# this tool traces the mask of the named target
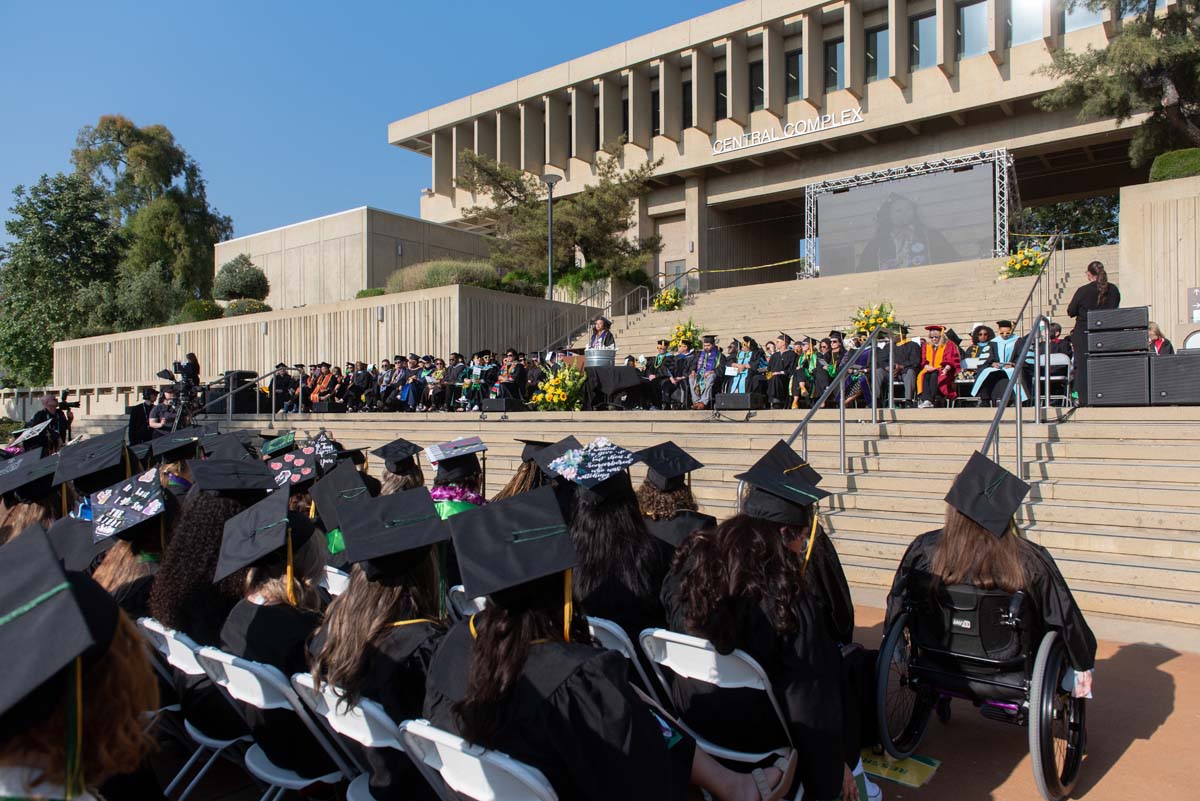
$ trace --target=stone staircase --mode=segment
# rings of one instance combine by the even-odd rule
[[[975,324],[1017,315],[1034,283],[1034,278],[998,279],[1001,260],[992,259],[930,266],[885,273],[878,272],[744,286],[696,294],[681,310],[613,318],[613,329],[621,355],[653,355],[656,340],[669,336],[674,323],[690,318],[723,344],[747,334],[763,345],[781,330],[795,337],[805,334],[822,338],[832,330],[847,331],[850,318],[858,306],[886,301],[893,303],[899,318],[911,325],[915,336],[923,325],[936,322],[954,328],[965,340]],[[1069,332],[1073,322],[1065,316],[1065,307],[1090,260],[1104,261],[1111,281],[1117,282],[1117,245],[1066,251],[1066,275],[1052,293],[1050,311]],[[587,336],[581,334],[571,345],[583,348]]]
[[[1048,422],[1035,426],[1027,409],[1024,436],[1032,493],[1019,518],[1029,537],[1051,550],[1085,611],[1200,627],[1200,431],[1200,408],[1097,409],[1068,410],[1054,410]],[[914,536],[940,525],[944,494],[972,451],[980,447],[992,416],[990,410],[962,409],[882,411],[882,423],[871,424],[866,410],[848,411],[846,474],[839,472],[837,411],[824,409],[809,425],[809,459],[824,476],[823,487],[835,494],[822,504],[824,522],[835,540],[851,584],[875,599],[887,588],[904,549]],[[796,411],[759,412],[750,420],[714,419],[710,414],[693,412],[527,413],[481,419],[477,414],[334,415],[297,418],[294,428],[312,434],[323,426],[348,446],[375,447],[400,435],[425,445],[459,436],[480,435],[488,444],[488,495],[497,492],[519,464],[520,436],[553,440],[572,434],[584,441],[603,435],[632,450],[672,439],[707,465],[693,476],[693,489],[705,510],[723,519],[735,510],[736,474],[743,471],[777,440],[790,435],[802,415]],[[1013,469],[1012,411],[1001,433],[1001,463]],[[123,425],[123,419],[94,417],[77,424],[78,432],[95,432]],[[268,430],[270,419],[238,417],[233,427]],[[382,468],[372,460],[372,473]]]

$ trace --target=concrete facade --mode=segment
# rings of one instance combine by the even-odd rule
[[[218,243],[215,248],[214,270],[243,252],[266,274],[272,289],[266,301],[276,310],[351,299],[362,289],[384,286],[389,275],[401,267],[435,259],[485,259],[490,251],[486,238],[478,234],[368,207],[362,207]]]
[[[930,0],[748,0],[390,123],[389,143],[431,157],[432,181],[420,200],[422,218],[459,225],[462,207],[485,201],[454,187],[457,153],[471,147],[533,174],[561,174],[555,196],[568,196],[594,181],[596,152],[604,143],[626,135],[622,158],[627,167],[661,158],[654,191],[639,204],[637,233],[663,235],[664,249],[651,270],[671,273],[681,259],[687,268],[716,269],[760,264],[780,253],[797,256],[803,225],[803,187],[820,180],[1002,147],[1015,154],[1020,195],[1029,204],[1093,195],[1145,180],[1145,172],[1131,168],[1126,153],[1130,129],[1141,120],[1080,122],[1073,113],[1045,113],[1031,105],[1053,82],[1040,72],[1058,48],[1104,47],[1121,23],[1111,12],[1066,11],[1061,0],[983,0],[977,3]],[[756,213],[740,219],[734,210],[769,203],[799,219],[765,238]],[[789,278],[748,274],[749,281]]]

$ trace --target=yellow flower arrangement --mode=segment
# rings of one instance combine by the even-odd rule
[[[678,288],[674,287],[670,287],[664,289],[653,298],[652,303],[653,309],[657,311],[674,311],[680,309],[682,305],[682,296]]]
[[[893,305],[889,302],[881,302],[871,306],[859,307],[851,319],[850,327],[857,336],[865,336],[878,327],[884,325],[897,326],[904,324],[896,319]]]
[[[686,341],[691,349],[695,349],[701,347],[701,336],[704,331],[703,327],[695,324],[690,317],[685,323],[676,322],[669,337],[670,343],[669,347],[672,352],[676,351],[681,343]]]
[[[531,402],[539,411],[578,411],[582,409],[583,396],[586,377],[583,371],[564,364],[553,374],[540,383],[537,391],[531,398]]]
[[[1005,279],[1039,274],[1049,258],[1049,253],[1043,250],[1040,244],[1027,242],[1021,244],[1015,252],[1004,263],[999,270],[1000,277]]]

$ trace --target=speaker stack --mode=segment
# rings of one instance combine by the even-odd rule
[[[1087,320],[1087,386],[1088,404],[1095,406],[1147,406],[1150,402],[1150,365],[1148,332],[1149,314],[1148,306],[1132,308],[1089,310]]]
[[[714,400],[714,410],[761,410],[767,408],[767,397],[760,393],[718,393]]]
[[[1200,404],[1200,353],[1193,351],[1184,351],[1175,355],[1150,357],[1150,405],[1193,405]]]

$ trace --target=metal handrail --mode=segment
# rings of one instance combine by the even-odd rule
[[[644,286],[638,285],[624,295],[620,299],[610,300],[609,309],[609,317],[615,316],[614,310],[618,302],[623,303],[623,316],[627,318],[629,314],[629,298],[635,295],[639,295],[637,313],[641,314],[650,306],[650,289]]]
[[[610,295],[609,305],[611,305],[611,295],[607,287],[596,289],[584,299],[572,304],[572,308],[566,309],[552,319],[547,322],[543,341],[547,344],[540,352],[544,353],[553,350],[560,341],[569,342],[572,336],[574,336],[579,327],[578,325],[574,326],[565,334],[552,338],[552,332],[557,326],[560,321],[578,313],[578,307],[587,308],[589,303],[599,295],[604,294]],[[599,308],[603,312],[607,307],[598,305],[593,308]]]
[[[1020,310],[1013,321],[1015,330],[1021,330],[1026,311],[1030,309],[1036,294],[1037,300],[1037,315],[1042,315],[1045,309],[1052,301],[1052,294],[1046,280],[1047,272],[1053,279],[1053,285],[1057,287],[1059,268],[1066,266],[1062,263],[1065,258],[1061,246],[1064,241],[1060,234],[1054,234],[1047,242],[1047,257]]]
[[[251,388],[258,389],[257,385],[261,381],[274,375],[278,370],[273,369],[260,374],[246,383],[212,400],[205,399],[205,407],[216,404],[223,400],[226,400],[226,420],[231,422],[233,415],[233,404],[229,401],[233,395]],[[271,417],[272,423],[276,422],[276,412],[273,396],[271,402]],[[297,372],[302,375],[302,371],[298,368],[288,366],[287,373]],[[303,408],[303,402],[298,405],[299,410]],[[211,386],[214,381],[205,386]],[[207,416],[207,411],[201,413]]]
[[[677,287],[682,281],[681,295],[685,297],[691,295],[690,286],[690,281],[684,280],[693,273],[699,275],[702,271],[698,268],[691,268],[682,272],[670,274],[663,272],[656,273],[655,278],[664,283],[658,288],[660,292],[670,288]],[[670,280],[666,280],[668,275],[672,276]]]
[[[1043,422],[1042,403],[1044,398],[1048,417],[1051,385],[1049,319],[1040,313],[1031,323],[1031,330],[1012,359],[1013,372],[983,442],[980,452],[986,455],[989,449],[993,450],[993,462],[1000,463],[999,429],[1006,410],[1018,391],[1023,391],[1021,377],[1032,348],[1034,356],[1032,364],[1033,372],[1032,387],[1034,391],[1033,404],[1036,425]],[[1019,398],[1014,402],[1015,416],[1016,475],[1023,480],[1026,476],[1023,457],[1023,406]]]

